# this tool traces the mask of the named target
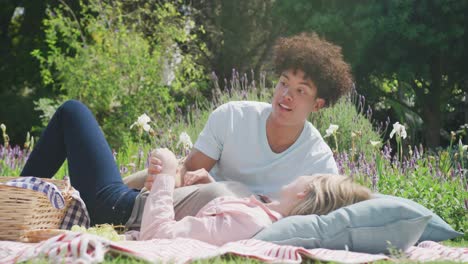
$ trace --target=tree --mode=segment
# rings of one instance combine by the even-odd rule
[[[8,132],[13,144],[24,139],[26,132],[30,131],[32,123],[38,123],[38,118],[31,115],[33,111],[33,106],[32,101],[36,92],[42,92],[37,90],[40,79],[39,73],[33,71],[37,64],[29,55],[29,53],[37,42],[41,35],[39,27],[41,18],[40,11],[45,5],[44,1],[23,1],[10,1],[3,1],[0,13],[0,62],[0,76],[1,80],[0,87],[0,123],[4,123],[8,128]]]
[[[230,78],[234,67],[240,73],[253,71],[258,73],[267,59],[272,46],[275,40],[282,30],[281,26],[273,15],[273,0],[242,0],[238,1],[222,0],[199,0],[197,1],[190,1],[196,23],[204,27],[204,32],[200,32],[199,36],[206,46],[200,46],[198,51],[203,54],[202,61],[206,68],[215,71],[222,78]]]
[[[2,81],[0,83],[0,123],[5,123],[8,128],[8,132],[13,144],[17,144],[23,141],[27,132],[35,127],[40,125],[39,114],[34,111],[34,106],[33,101],[40,97],[50,96],[52,92],[51,88],[42,85],[38,61],[30,55],[31,51],[37,48],[41,48],[45,46],[43,41],[44,37],[42,25],[42,21],[45,17],[45,10],[47,6],[52,8],[58,5],[58,1],[44,0],[45,1],[9,0],[3,0],[1,5],[0,14],[0,77]],[[72,8],[76,8],[78,0],[66,0]]]
[[[449,0],[429,0],[425,1],[409,0],[384,1],[372,0],[354,2],[342,0],[328,1],[312,1],[301,0],[293,2],[278,1],[276,7],[287,22],[294,26],[288,27],[290,34],[302,31],[315,31],[329,40],[342,46],[347,60],[351,62],[358,88],[365,94],[370,96],[375,101],[382,100],[393,109],[404,109],[406,117],[421,118],[423,125],[421,129],[426,144],[431,148],[441,144],[441,131],[446,123],[448,114],[454,111],[453,104],[461,104],[468,77],[466,71],[468,52],[466,48],[468,41],[468,34],[465,29],[468,28],[468,18],[464,15],[468,9],[468,2]]]

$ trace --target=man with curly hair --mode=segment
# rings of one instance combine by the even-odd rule
[[[310,175],[318,173],[339,174],[332,152],[317,130],[307,119],[310,114],[336,102],[341,96],[349,91],[353,84],[349,66],[343,59],[340,47],[326,41],[315,34],[303,33],[299,35],[279,39],[274,48],[274,65],[279,78],[271,104],[262,102],[240,101],[223,104],[213,111],[198,138],[192,150],[186,159],[180,171],[180,182],[174,196],[176,219],[188,215],[195,215],[202,206],[215,197],[224,195],[243,196],[253,193],[259,195],[264,199],[276,196],[281,187],[301,175]],[[139,195],[128,225],[134,224],[144,203]],[[153,177],[146,177],[145,187],[151,190]],[[128,186],[135,187],[131,177],[126,180]],[[162,165],[158,159],[151,159],[153,165]]]

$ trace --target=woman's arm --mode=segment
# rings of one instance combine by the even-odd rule
[[[155,178],[151,191],[146,201],[144,208],[140,232],[140,240],[146,240],[154,238],[159,238],[158,234],[160,231],[161,226],[168,222],[174,221],[173,194],[173,190],[175,186],[175,181],[173,176],[169,175],[159,174]]]

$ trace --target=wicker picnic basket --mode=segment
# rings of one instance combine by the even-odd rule
[[[28,242],[28,238],[25,234],[30,230],[47,229],[58,229],[66,212],[72,200],[71,194],[72,188],[67,180],[43,179],[54,184],[60,189],[65,200],[65,207],[61,209],[55,209],[44,193],[22,188],[4,185],[3,183],[18,178],[16,177],[0,177],[0,240],[10,240]]]

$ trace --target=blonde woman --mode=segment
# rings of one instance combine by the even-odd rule
[[[219,197],[206,204],[195,216],[188,216],[176,221],[174,215],[173,198],[177,161],[173,153],[167,149],[158,149],[153,154],[150,160],[148,171],[154,182],[144,208],[141,228],[139,233],[132,232],[133,237],[142,240],[157,238],[168,238],[183,237],[197,239],[215,245],[221,245],[228,242],[251,238],[258,232],[281,218],[292,215],[319,214],[326,214],[338,208],[365,200],[370,199],[371,194],[370,190],[353,182],[350,178],[338,175],[323,174],[325,175],[301,176],[282,188],[277,200],[263,202],[253,196],[247,198]],[[164,169],[155,168],[162,163]]]

